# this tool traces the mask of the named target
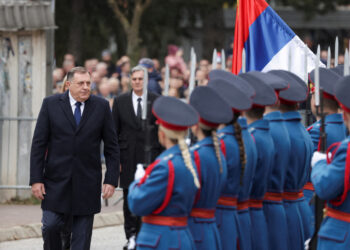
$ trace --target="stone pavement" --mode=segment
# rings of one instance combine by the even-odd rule
[[[42,212],[39,205],[0,205],[0,243],[5,241],[25,239],[39,237],[41,237],[41,220]],[[122,196],[122,191],[116,191],[112,198],[108,200],[109,206],[103,205],[100,214],[95,215],[94,222],[94,228],[98,228],[123,224],[123,220],[122,207],[123,201],[122,201],[115,205],[115,204]],[[122,238],[124,239],[124,234],[122,234]],[[38,249],[37,247],[32,249]]]
[[[116,226],[99,228],[93,230],[92,238],[91,243],[91,250],[121,250],[123,246],[126,242],[122,225],[118,225]],[[43,250],[43,242],[42,238],[32,238],[28,239],[12,241],[0,242],[0,250]]]

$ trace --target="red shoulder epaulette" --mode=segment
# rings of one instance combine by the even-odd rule
[[[222,152],[225,157],[226,157],[226,147],[225,143],[223,139],[221,139],[220,142],[220,147]]]
[[[195,150],[194,153],[195,162],[197,170],[199,182],[201,183],[201,167],[200,158],[199,154],[197,150]],[[196,195],[194,203],[195,204],[197,203],[200,197],[200,191],[201,189],[199,188]]]
[[[168,163],[168,170],[169,168],[168,177],[168,184],[166,192],[166,195],[163,202],[160,207],[153,212],[153,214],[158,214],[160,213],[166,208],[170,201],[172,195],[174,184],[175,173],[174,172],[174,166],[171,160],[169,160]]]
[[[157,160],[155,161],[148,166],[145,172],[145,174],[140,180],[138,184],[138,186],[142,185],[146,180],[152,171],[155,166],[161,161],[159,160]]]

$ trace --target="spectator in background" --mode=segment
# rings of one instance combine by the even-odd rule
[[[63,63],[62,67],[64,71],[65,76],[69,71],[75,67],[74,61],[69,60],[65,60]]]
[[[186,74],[187,68],[186,64],[183,59],[182,57],[183,55],[183,50],[178,48],[177,46],[173,45],[169,45],[168,48],[168,54],[165,59],[165,64],[168,64],[170,68],[177,68],[180,72],[182,74]]]
[[[152,60],[154,64],[154,68],[159,75],[161,68],[159,60],[155,58],[152,59]]]
[[[154,68],[154,64],[152,60],[149,58],[143,58],[139,61],[139,65],[145,67],[148,71],[148,91],[152,92],[156,94],[161,95],[162,90],[159,84],[159,82],[161,79],[160,75],[158,74]]]
[[[102,78],[98,72],[95,71],[91,73],[91,88],[92,94],[96,95],[97,93],[98,95],[98,87],[101,82]]]
[[[106,63],[104,62],[99,62],[96,66],[96,71],[100,76],[102,78],[107,76],[108,74],[108,67]]]
[[[126,76],[125,76],[121,78],[120,85],[120,90],[119,95],[125,93],[126,93],[131,89],[130,82],[130,78]]]
[[[111,52],[107,49],[103,51],[101,56],[102,58],[102,62],[106,63],[107,67],[107,76],[110,77],[116,72],[116,67],[114,63],[113,64],[112,59]]]
[[[204,72],[204,73],[206,76],[206,78],[208,78],[210,67],[209,67],[210,65],[208,60],[206,59],[202,59],[201,61],[200,59],[199,65],[199,69]]]
[[[69,61],[73,62],[74,66],[75,64],[75,58],[73,54],[68,53],[64,55],[64,61]]]
[[[96,65],[98,64],[98,60],[96,59],[89,59],[85,61],[84,65],[86,69],[90,74],[96,70]]]
[[[98,96],[99,96],[107,100],[109,100],[110,96],[110,88],[108,83],[108,79],[109,78],[105,77],[103,78],[102,78],[101,82],[98,87]]]
[[[327,65],[328,53],[328,51],[326,50],[322,50],[320,55],[321,59],[321,62],[326,65]]]
[[[118,78],[120,79],[125,76],[129,77],[130,71],[130,58],[127,56],[122,56],[118,62],[117,63],[117,71],[119,75]]]
[[[55,89],[57,84],[61,82],[62,82],[62,81],[64,77],[64,72],[62,68],[56,68],[55,70],[54,68],[53,75],[53,88]]]
[[[110,88],[110,93],[112,97],[114,97],[118,96],[118,94],[120,90],[120,83],[118,79],[113,77],[108,79],[108,84]]]
[[[208,84],[208,80],[206,75],[204,71],[202,70],[197,70],[195,78],[196,84],[198,86],[206,86]]]

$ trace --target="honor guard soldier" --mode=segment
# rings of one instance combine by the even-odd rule
[[[306,84],[297,76],[287,71],[279,70],[274,70],[270,72],[288,81],[289,85],[288,89],[279,92],[280,106],[280,110],[285,121],[285,124],[288,132],[291,145],[291,150],[288,157],[288,163],[284,187],[284,192],[283,196],[285,209],[287,217],[287,221],[289,241],[289,249],[296,249],[294,250],[304,249],[304,244],[307,239],[311,237],[310,227],[311,211],[304,198],[302,190],[307,181],[308,171],[312,154],[312,142],[310,137],[303,125],[301,123],[301,116],[298,111],[298,103],[304,102],[307,99],[308,91]]]
[[[274,160],[274,155],[275,153],[273,141],[269,131],[269,121],[262,118],[265,111],[266,106],[274,105],[277,100],[276,95],[273,88],[268,85],[258,77],[256,76],[257,72],[251,72],[247,73],[241,74],[239,76],[246,80],[255,90],[256,94],[253,99],[253,108],[242,113],[246,117],[248,125],[248,130],[252,135],[256,144],[257,156],[257,163],[252,184],[252,189],[250,193],[250,199],[249,203],[252,226],[252,243],[253,249],[269,249],[267,225],[263,209],[263,201],[267,188],[267,184],[270,177],[271,168]]]
[[[320,86],[323,90],[323,107],[325,115],[326,150],[328,148],[335,143],[342,141],[346,138],[346,128],[343,121],[342,115],[338,113],[339,107],[334,95],[335,87],[334,89],[335,83],[342,77],[331,70],[324,68],[319,68],[320,78]],[[313,124],[307,129],[311,137],[314,146],[312,151],[320,151],[321,142],[320,138],[321,130],[321,119],[317,116],[316,112],[314,88],[312,88],[311,107],[312,112],[315,117],[317,117],[317,121]],[[306,201],[307,201],[309,205],[314,193],[314,189],[309,176],[308,182],[304,187],[304,193]],[[315,75],[313,70],[310,74],[310,78],[312,85],[315,81]],[[313,215],[315,210],[313,205],[310,205]],[[314,219],[312,219],[312,233],[314,229]]]
[[[230,106],[219,95],[214,89],[205,86],[195,88],[190,97],[190,104],[200,115],[199,123],[191,128],[194,135],[197,137],[198,141],[191,149],[191,154],[195,162],[201,188],[198,190],[193,208],[190,215],[189,221],[189,225],[197,250],[210,250],[215,249],[220,250],[222,249],[220,237],[216,223],[215,216],[215,208],[223,187],[226,183],[227,171],[226,159],[221,151],[216,131],[217,127],[223,123],[227,123],[232,120],[233,115]]]
[[[288,157],[284,157],[290,153],[290,143],[289,136],[279,109],[279,98],[276,104],[271,106],[266,106],[265,109],[264,120],[269,121],[269,129],[273,142],[275,151],[273,164],[271,165],[270,174],[267,184],[267,191],[264,197],[264,203],[263,207],[268,229],[268,233],[269,249],[271,250],[288,249],[288,231],[286,215],[283,204],[283,195],[284,181],[286,172],[286,168],[288,164]],[[279,96],[279,92],[288,88],[289,86],[287,81],[279,77],[269,73],[251,72],[249,74],[258,78],[263,81],[274,89],[277,97]]]
[[[196,193],[200,186],[197,174],[187,146],[185,142],[185,137],[187,134],[188,128],[198,123],[198,114],[191,106],[173,97],[160,97],[154,102],[153,109],[153,113],[157,117],[159,125],[159,141],[167,149],[155,159],[156,161],[149,165],[144,174],[143,167],[139,165],[135,174],[135,181],[130,185],[128,199],[130,210],[135,214],[139,216],[143,216],[141,228],[136,240],[137,249],[195,249],[195,247],[192,236],[188,227],[188,217],[192,209]]]
[[[211,79],[208,86],[216,90],[221,96],[229,104],[233,114],[233,119],[218,130],[218,133],[222,150],[226,158],[227,164],[227,179],[217,204],[216,219],[221,238],[222,246],[224,250],[236,250],[239,243],[238,239],[239,235],[239,222],[237,212],[237,202],[240,189],[243,188],[243,182],[247,182],[246,187],[249,187],[252,179],[252,170],[246,167],[247,161],[241,128],[237,121],[241,111],[250,109],[252,102],[250,98],[230,81],[230,79],[236,82],[239,81],[246,85],[245,81],[237,77],[220,78],[216,79],[212,75],[215,71],[220,71],[216,70],[211,73]],[[250,226],[247,230],[245,236],[249,242],[249,247],[251,242],[250,231]]]
[[[312,167],[311,180],[314,186],[316,194],[323,200],[327,200],[327,211],[326,216],[322,223],[318,236],[318,241],[317,250],[324,250],[334,249],[341,250],[350,249],[350,197],[348,193],[349,189],[350,171],[350,141],[348,137],[341,142],[331,154],[331,157],[327,156],[329,154],[322,154],[315,151],[312,161]],[[343,117],[347,128],[350,128],[350,101],[349,97],[350,89],[350,75],[341,79],[336,83],[335,90],[335,96],[343,110]]]

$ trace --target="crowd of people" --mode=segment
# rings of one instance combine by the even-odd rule
[[[92,81],[91,89],[93,94],[103,97],[110,102],[111,108],[113,105],[113,99],[118,96],[131,90],[130,79],[130,75],[131,65],[129,56],[123,56],[114,64],[110,51],[104,50],[101,54],[101,60],[96,58],[85,60],[83,65],[91,75]],[[187,97],[186,89],[188,88],[190,75],[190,68],[189,63],[186,63],[183,58],[183,49],[173,45],[168,45],[168,54],[162,62],[155,58],[141,58],[139,62],[142,66],[146,67],[149,73],[149,83],[148,90],[161,96],[164,90],[165,73],[166,69],[164,65],[169,64],[170,74],[169,82],[170,82],[168,95],[179,98],[183,98]],[[77,65],[73,54],[66,54],[63,60],[62,67],[55,68],[53,72],[53,93],[62,93],[66,91],[67,87],[64,83],[67,72]],[[212,67],[211,62],[206,59],[201,59],[198,63],[196,68],[195,79],[197,86],[205,86],[208,82],[208,74]],[[228,57],[226,61],[226,66],[228,70],[231,66],[232,58]],[[221,68],[221,59],[220,52],[217,61],[217,68]]]

